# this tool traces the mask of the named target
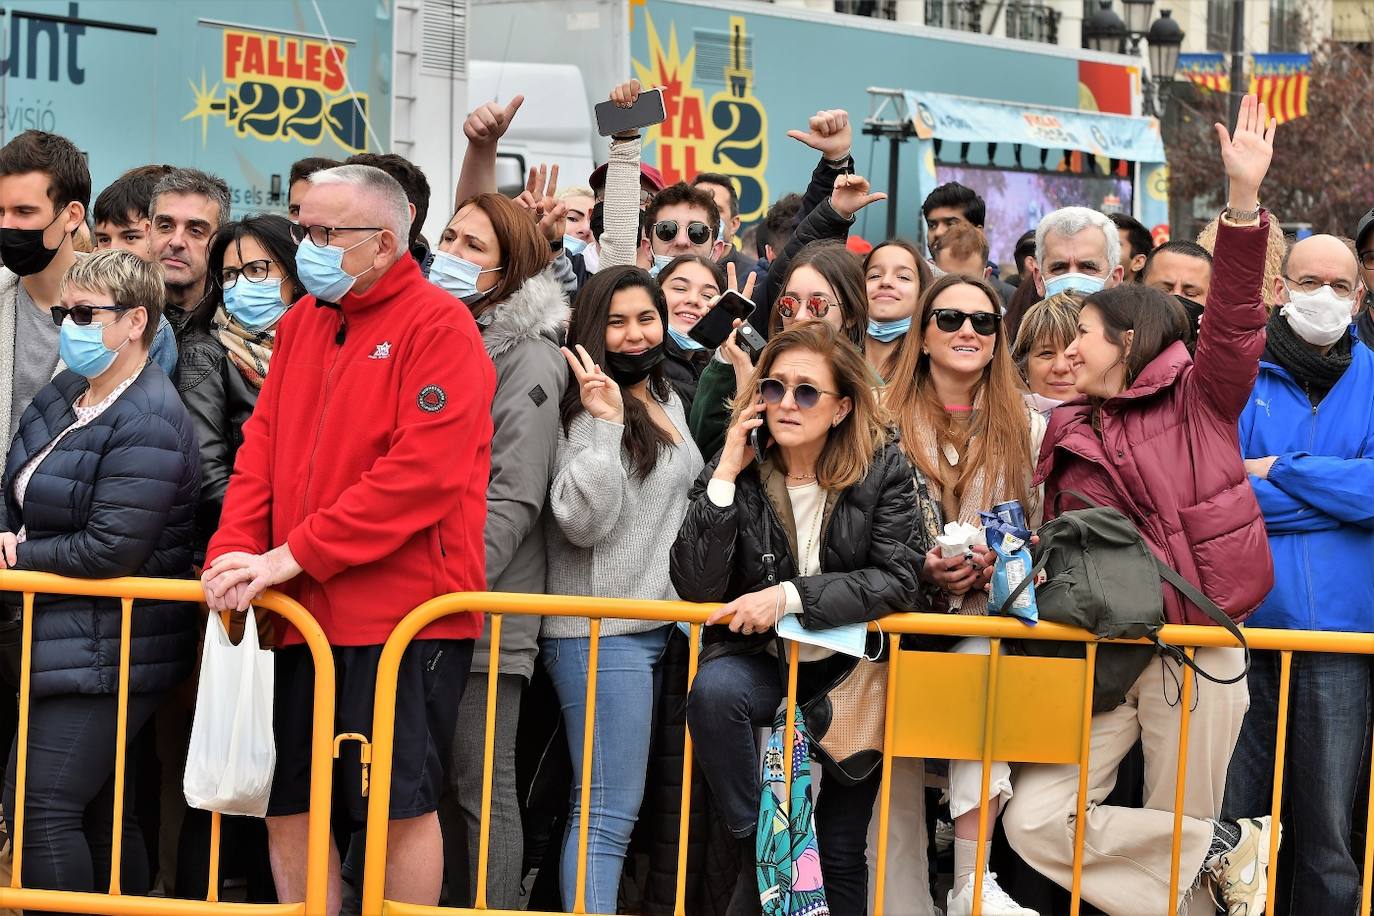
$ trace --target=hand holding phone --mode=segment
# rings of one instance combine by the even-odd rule
[[[599,135],[606,136],[636,131],[655,124],[661,123],[667,118],[662,89],[658,88],[640,92],[638,80],[633,80],[614,89],[611,100],[597,104],[594,109]]]
[[[729,338],[736,321],[744,321],[747,327],[747,319],[754,309],[754,304],[738,292],[727,290],[714,301],[707,312],[689,331],[689,336],[708,349],[718,348]]]
[[[755,461],[759,463],[763,463],[766,457],[765,445],[763,445],[765,433],[763,431],[766,427],[766,420],[765,425],[751,430],[749,438],[750,444],[753,450]]]

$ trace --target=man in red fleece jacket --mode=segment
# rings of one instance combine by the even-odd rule
[[[376,671],[383,643],[406,613],[437,594],[485,589],[484,532],[495,375],[470,312],[425,279],[406,249],[411,210],[399,183],[377,168],[352,164],[316,173],[301,205],[297,265],[307,295],[279,323],[271,370],[238,452],[218,531],[209,544],[203,583],[211,610],[244,608],[266,588],[278,585],[314,614],[333,648],[338,687],[335,732],[371,733]],[[398,685],[386,890],[389,900],[435,905],[442,880],[442,844],[436,811],[457,710],[482,617],[462,613],[434,623],[405,652]],[[308,650],[293,629],[277,651],[274,720],[278,758],[267,819],[273,870],[280,900],[303,901],[314,671]],[[361,827],[366,815],[356,744],[349,743],[334,773],[339,813]],[[338,912],[340,896],[337,850],[331,849],[329,912]]]

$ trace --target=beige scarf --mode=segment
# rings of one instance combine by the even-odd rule
[[[262,389],[268,369],[275,335],[273,330],[257,332],[246,329],[226,313],[222,306],[217,310],[215,321],[221,343],[225,346],[229,357],[248,383],[256,390]]]

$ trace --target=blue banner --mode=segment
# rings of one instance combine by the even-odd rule
[[[936,93],[907,91],[905,97],[918,136],[923,139],[935,138],[956,142],[987,142],[1019,144],[1042,148],[1083,151],[1094,155],[1140,162],[1160,162],[1165,158],[1157,121],[1153,119],[1020,104]]]

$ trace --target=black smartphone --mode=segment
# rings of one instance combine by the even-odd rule
[[[663,122],[667,118],[661,89],[652,89],[641,92],[634,103],[628,108],[624,108],[609,100],[595,105],[594,110],[598,131],[601,136],[610,136],[617,133],[640,129]]]
[[[765,459],[765,450],[763,444],[763,440],[762,431],[765,427],[759,427],[750,431],[748,438],[750,446],[752,447],[756,461],[762,463]]]
[[[747,320],[755,305],[735,290],[727,290],[714,305],[688,332],[691,338],[708,349],[715,349],[722,345],[729,337],[735,320],[741,320],[746,323],[740,327],[742,332],[745,327],[751,327]]]

